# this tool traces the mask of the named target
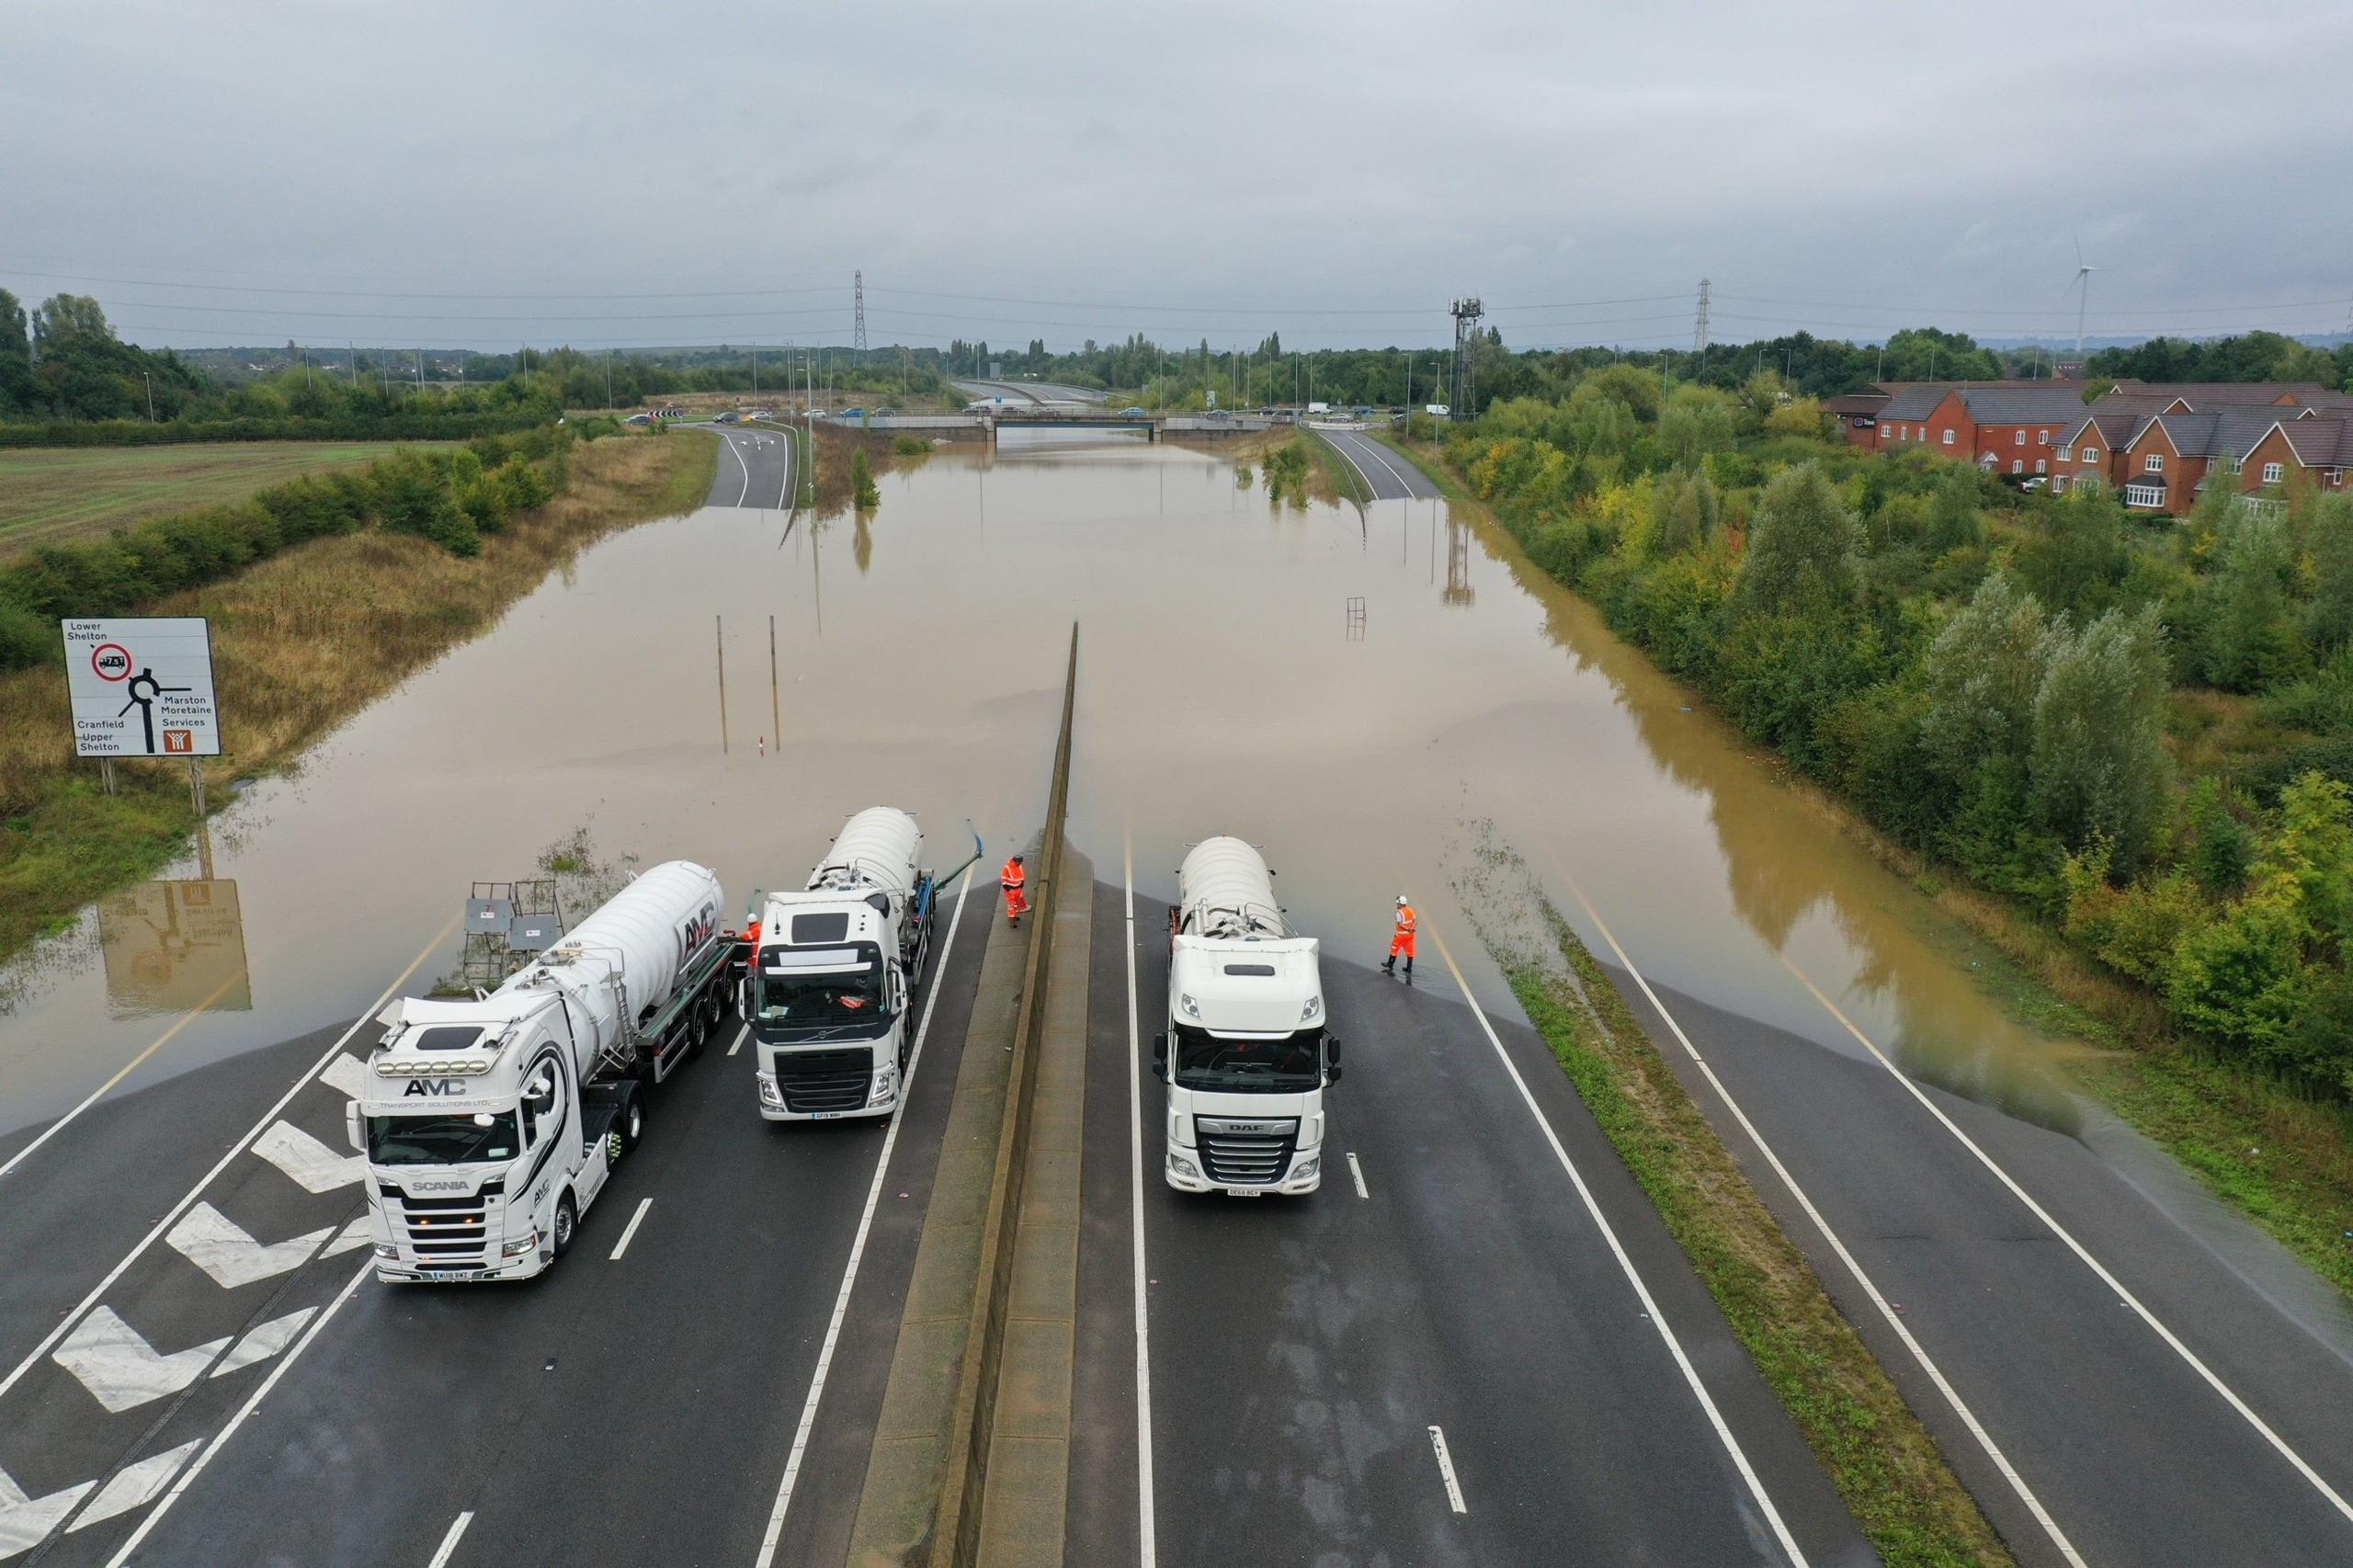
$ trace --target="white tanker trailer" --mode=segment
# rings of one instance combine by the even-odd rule
[[[1154,1074],[1168,1084],[1165,1180],[1178,1190],[1250,1195],[1310,1193],[1319,1186],[1325,1119],[1321,1094],[1340,1077],[1340,1041],[1329,1035],[1320,977],[1320,942],[1293,932],[1274,896],[1271,873],[1257,850],[1236,837],[1213,837],[1194,846],[1180,869],[1178,903],[1171,913],[1168,1030],[1155,1039]]]
[[[365,1155],[378,1275],[387,1280],[472,1281],[535,1276],[569,1248],[579,1221],[643,1130],[645,1092],[701,1047],[724,1006],[732,944],[721,931],[722,889],[712,870],[676,860],[648,869],[495,991],[466,1001],[394,1000],[377,1017],[388,1030],[370,1055],[368,1088],[348,1110],[351,1141]]]
[[[771,1121],[887,1116],[899,1102],[911,1040],[908,1017],[928,946],[937,881],[918,865],[923,835],[910,813],[893,808],[874,806],[850,817],[801,892],[770,893],[759,906],[758,943],[748,958],[743,1011],[758,1048],[756,1084],[760,1114]]]

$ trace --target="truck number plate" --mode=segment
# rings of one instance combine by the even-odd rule
[[[416,1278],[426,1282],[445,1282],[474,1280],[480,1278],[482,1270],[463,1271],[420,1271]]]
[[[1227,1189],[1231,1196],[1241,1198],[1257,1198],[1264,1196],[1264,1189],[1256,1187],[1231,1187]]]

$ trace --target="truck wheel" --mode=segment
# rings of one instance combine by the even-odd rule
[[[560,1198],[553,1222],[552,1238],[552,1256],[560,1258],[569,1251],[576,1233],[576,1210],[574,1198],[567,1192]]]
[[[644,1120],[643,1096],[633,1090],[627,1095],[619,1119],[622,1151],[626,1153],[634,1149],[640,1142]]]

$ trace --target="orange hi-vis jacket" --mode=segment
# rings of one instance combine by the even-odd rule
[[[1390,953],[1392,958],[1400,955],[1410,958],[1415,957],[1416,914],[1409,904],[1397,909],[1395,926]]]
[[[1017,915],[1027,907],[1025,886],[1026,881],[1026,869],[1018,863],[1008,859],[1001,872],[1001,883],[1008,910]]]

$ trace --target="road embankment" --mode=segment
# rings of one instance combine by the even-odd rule
[[[485,630],[553,567],[596,539],[636,523],[692,509],[709,487],[717,443],[699,435],[602,439],[572,449],[564,489],[539,508],[516,515],[472,557],[462,557],[421,536],[373,530],[314,540],[210,585],[146,607],[147,613],[209,617],[225,723],[224,754],[206,765],[213,807],[232,798],[228,784],[286,767],[307,746],[441,653]],[[181,854],[196,822],[185,773],[164,763],[119,766],[115,795],[102,791],[96,765],[74,758],[63,672],[52,665],[0,676],[0,959],[62,926],[81,904],[158,869]]]

